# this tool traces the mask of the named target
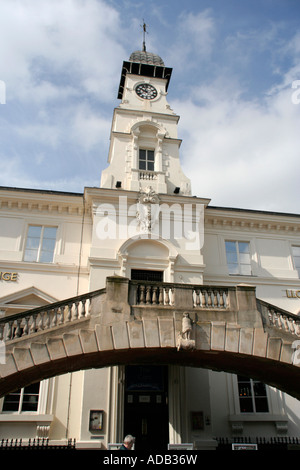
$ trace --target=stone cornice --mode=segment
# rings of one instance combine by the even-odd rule
[[[74,216],[82,216],[84,206],[83,195],[78,193],[70,193],[49,191],[29,189],[9,188],[0,188],[0,211],[16,211],[55,214],[55,215]]]
[[[262,232],[269,233],[288,233],[291,235],[299,235],[300,229],[300,215],[296,214],[280,213],[273,212],[226,208],[210,207],[208,206],[205,210],[205,225],[206,229],[215,229],[229,230]]]

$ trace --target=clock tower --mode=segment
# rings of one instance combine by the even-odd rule
[[[174,113],[167,101],[167,92],[172,72],[172,68],[166,67],[161,57],[153,53],[147,52],[144,46],[142,51],[136,51],[132,53],[128,61],[123,62],[118,94],[121,103],[114,111],[112,123],[108,161],[109,165],[102,173],[100,187],[113,189],[118,188],[131,191],[140,191],[150,186],[158,194],[179,194],[189,196],[191,192],[190,180],[184,175],[180,165],[179,152],[181,141],[177,135],[177,128],[179,116]]]

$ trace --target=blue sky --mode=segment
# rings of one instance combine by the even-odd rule
[[[122,63],[134,50],[142,48],[142,19],[148,24],[147,50],[159,54],[173,71],[168,98],[171,107],[180,116],[178,137],[182,138],[181,159],[184,172],[191,178],[193,195],[211,198],[211,205],[300,213],[299,204],[300,103],[294,97],[300,98],[292,86],[300,77],[300,2],[296,0],[150,0],[0,0],[0,81],[6,86],[5,104],[0,104],[0,185],[4,186],[82,192],[85,186],[99,186],[102,169],[106,168],[110,128],[113,110],[118,105],[117,94]]]

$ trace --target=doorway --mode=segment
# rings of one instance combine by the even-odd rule
[[[142,365],[144,366],[127,366],[125,369],[125,392],[124,415],[124,435],[131,434],[136,437],[135,450],[151,452],[166,451],[169,440],[168,392],[168,366]]]

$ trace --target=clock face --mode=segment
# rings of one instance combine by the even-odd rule
[[[144,99],[148,99],[149,100],[154,99],[157,95],[157,91],[152,85],[148,84],[141,84],[136,87],[136,90],[135,90],[138,96]]]

